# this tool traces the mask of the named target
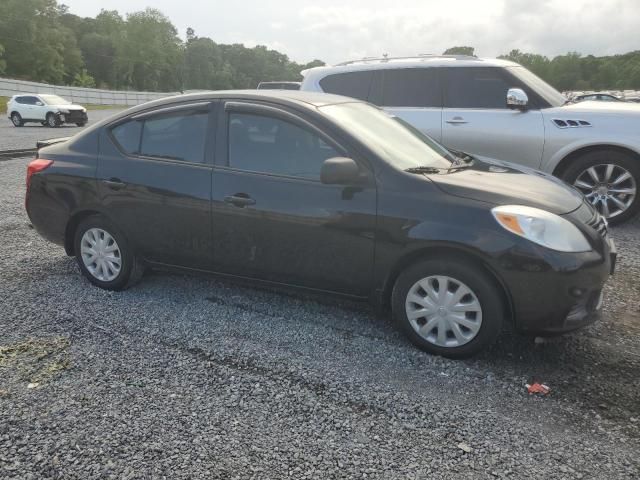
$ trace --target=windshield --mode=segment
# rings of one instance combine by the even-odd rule
[[[320,107],[321,111],[333,119],[352,135],[364,143],[389,163],[400,169],[422,167],[449,168],[454,158],[449,152],[434,141],[414,128],[407,128],[405,123],[395,119],[374,106],[363,103],[343,103]]]
[[[533,73],[521,66],[517,66],[515,67],[508,67],[509,71],[533,90],[545,100],[553,107],[558,107],[563,105],[567,102],[567,98],[550,85]]]
[[[40,95],[40,98],[48,105],[70,105],[71,103],[70,101],[63,99],[63,98],[56,95]]]

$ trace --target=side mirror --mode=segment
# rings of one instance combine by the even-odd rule
[[[358,183],[360,179],[360,170],[357,164],[353,159],[344,157],[333,157],[324,161],[321,168],[320,177],[322,184],[331,184],[348,185]]]
[[[506,101],[508,108],[513,109],[526,110],[528,106],[528,97],[526,93],[522,89],[518,88],[512,88],[507,91]]]
[[[34,104],[37,106],[43,106],[44,104],[42,102],[38,101]]]

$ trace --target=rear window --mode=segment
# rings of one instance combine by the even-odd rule
[[[184,161],[195,163],[204,163],[204,157],[208,120],[208,113],[204,111],[181,110],[183,111],[155,115],[139,120],[131,120],[112,129],[113,138],[125,153],[157,158]]]
[[[383,83],[382,106],[393,107],[442,107],[442,102],[438,71],[433,68],[405,68],[407,69],[384,70]]]
[[[320,80],[320,86],[325,93],[329,93],[341,95],[367,101],[373,77],[373,71],[362,71],[360,72],[352,72],[329,75]]]

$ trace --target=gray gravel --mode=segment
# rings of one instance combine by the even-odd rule
[[[604,321],[581,332],[543,344],[507,333],[493,349],[470,361],[451,361],[423,354],[412,347],[385,319],[376,317],[365,305],[245,287],[204,276],[152,273],[130,291],[111,293],[90,286],[61,248],[47,243],[28,227],[23,205],[25,158],[0,163],[0,347],[0,427],[0,479],[79,478],[437,478],[638,478],[640,474],[640,398],[637,381],[640,363],[640,220],[614,230],[621,256],[618,272],[608,285]],[[527,396],[523,385],[535,375],[549,385],[553,393],[543,398]]]
[[[19,128],[14,127],[10,120],[5,114],[1,114],[0,119],[0,151],[5,150],[9,150],[31,148],[35,148],[36,141],[51,138],[71,136],[85,128],[74,125],[63,125],[57,128],[52,128],[44,127],[36,123],[28,123]],[[122,110],[119,109],[108,109],[104,110],[88,110],[89,120],[87,127]]]

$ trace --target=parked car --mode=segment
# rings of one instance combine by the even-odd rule
[[[340,94],[371,102],[402,118],[447,147],[472,153],[478,157],[516,162],[560,177],[580,190],[611,223],[621,223],[637,213],[640,208],[640,197],[637,190],[640,183],[640,110],[637,105],[623,102],[584,102],[569,104],[566,98],[551,86],[518,64],[503,60],[491,60],[465,56],[420,56],[422,57],[369,59],[310,69],[303,72],[302,90]]]
[[[257,89],[269,89],[274,90],[272,89],[281,90],[299,90],[300,88],[301,82],[285,81],[267,81],[258,83]]]
[[[260,92],[253,90],[187,95],[154,101],[120,113],[60,143],[44,147],[28,167],[26,208],[34,228],[45,238],[64,247],[91,284],[118,291],[138,281],[146,267],[162,266],[209,272],[281,286],[300,288],[371,300],[382,309],[390,304],[394,319],[414,343],[428,352],[454,357],[473,355],[493,342],[505,322],[514,322],[518,330],[534,334],[554,334],[578,328],[597,319],[604,285],[615,263],[615,248],[605,221],[580,193],[550,175],[507,163],[489,162],[448,151],[416,129],[369,104],[344,97],[304,92]]]
[[[591,101],[599,101],[616,102],[620,102],[625,101],[613,95],[605,93],[593,93],[589,94],[579,95],[572,98],[571,99],[572,102]]]
[[[53,127],[57,127],[65,123],[71,123],[81,127],[85,126],[88,121],[87,111],[84,107],[74,104],[56,95],[45,94],[14,95],[7,104],[7,113],[15,127],[21,127],[28,122],[40,123],[44,126]]]

